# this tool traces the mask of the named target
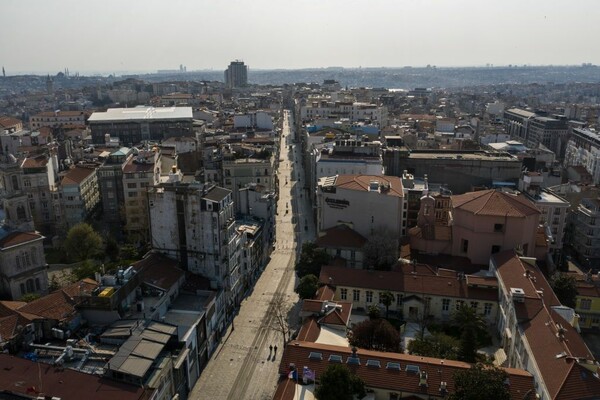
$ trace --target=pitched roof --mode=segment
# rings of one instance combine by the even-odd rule
[[[95,168],[84,167],[80,166],[75,167],[70,169],[63,177],[61,183],[63,185],[78,185],[82,183],[86,178],[95,173]]]
[[[552,306],[560,306],[560,303],[540,270],[535,266],[524,261],[513,251],[506,251],[492,255],[492,261],[497,271],[497,275],[508,292],[512,288],[522,288],[525,294],[523,303],[515,303],[515,309],[520,327],[530,347],[532,359],[539,371],[551,398],[572,400],[592,398],[600,392],[600,379],[582,366],[582,360],[593,360],[593,356],[578,332],[560,315],[555,310]]]
[[[386,195],[390,195],[399,197],[403,197],[403,187],[401,178],[392,176],[374,175],[338,175],[334,184],[337,188],[341,188],[349,190],[364,191],[369,191],[370,183],[375,181],[381,184],[389,186],[389,190],[381,190],[379,194]]]
[[[465,279],[459,279],[456,272],[448,270],[441,274],[421,266],[413,274],[413,266],[407,265],[396,271],[377,271],[353,269],[323,265],[319,279],[321,283],[327,283],[333,285],[370,289],[381,291],[403,292],[482,300],[497,301],[497,289],[492,288],[485,288],[469,285]]]
[[[20,120],[12,117],[4,116],[0,116],[0,128],[5,129],[5,128],[9,128],[22,123]]]
[[[320,327],[315,317],[309,317],[300,328],[297,338],[297,340],[302,341],[315,342],[319,338],[320,332]]]
[[[61,321],[69,319],[77,313],[74,299],[61,290],[59,290],[35,300],[20,308],[18,311],[31,314],[43,319],[47,319]]]
[[[43,236],[35,232],[12,232],[0,239],[0,250],[37,240],[43,239]]]
[[[361,248],[366,244],[367,240],[366,238],[351,228],[344,224],[342,224],[332,227],[323,231],[323,235],[318,237],[315,242],[319,247],[328,248]]]
[[[48,158],[44,155],[37,155],[39,156],[25,158],[21,166],[23,168],[42,168],[46,166],[48,162]]]
[[[383,352],[359,349],[357,355],[360,361],[360,365],[347,365],[351,370],[363,380],[368,387],[406,393],[413,393],[426,396],[436,397],[440,395],[439,389],[441,380],[447,382],[447,389],[451,394],[454,389],[454,383],[453,376],[455,372],[468,369],[471,365],[463,362],[416,356],[400,353]],[[347,359],[352,356],[352,349],[348,347],[316,343],[296,340],[289,343],[286,347],[278,370],[282,376],[286,376],[289,370],[289,365],[294,364],[302,371],[303,365],[316,372],[317,380],[331,363],[329,359],[329,355],[337,355],[342,357],[342,363],[346,363]],[[518,369],[504,368],[509,375],[511,399],[533,399],[534,387],[533,377],[528,372]],[[406,371],[406,365],[412,365],[428,373],[427,381],[428,387],[422,389],[419,384],[419,374]],[[401,370],[387,368],[388,363],[399,363]],[[321,353],[321,359],[309,358],[310,352]],[[366,365],[367,360],[379,361],[379,367]]]
[[[453,209],[460,209],[478,215],[497,216],[520,217],[526,217],[530,215],[540,214],[540,212],[532,202],[523,195],[514,195],[493,189],[487,190],[466,193],[461,195],[455,195],[451,196],[451,200]]]
[[[333,300],[335,296],[335,292],[332,288],[327,285],[323,285],[318,288],[316,296],[315,295],[315,300],[318,300],[322,301],[327,300],[331,301]]]

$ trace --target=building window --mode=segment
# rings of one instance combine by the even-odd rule
[[[486,315],[486,316],[491,314],[492,307],[492,303],[485,303],[484,308],[484,315]]]
[[[22,282],[20,285],[21,296],[22,295],[26,294],[26,289],[24,284]]]
[[[135,183],[127,183],[127,188],[131,189],[135,189],[137,188],[137,184]]]
[[[396,298],[397,302],[397,306],[401,306],[403,303],[403,299],[404,295],[402,294],[398,294]]]
[[[497,245],[493,245],[491,251],[492,254],[498,253],[500,251],[500,247],[502,246]]]
[[[368,303],[372,303],[373,299],[373,292],[371,291],[366,291],[366,302]]]
[[[502,232],[504,228],[504,225],[502,224],[494,224],[494,232]]]
[[[345,288],[341,288],[340,291],[340,296],[342,300],[346,300],[347,298],[347,289]]]
[[[589,310],[591,307],[591,299],[581,299],[580,302],[580,308],[585,310]]]
[[[468,247],[469,241],[466,239],[462,239],[461,242],[461,250],[463,253],[467,253],[468,251]]]
[[[464,302],[465,301],[459,300],[457,300],[455,306],[456,310],[458,310],[463,306]]]
[[[442,302],[442,311],[449,311],[450,303],[450,299],[443,299]]]
[[[36,278],[35,281],[35,286],[37,291],[41,290],[40,289],[40,282],[39,278]]]
[[[353,292],[353,301],[360,301],[360,290],[354,289]]]
[[[472,301],[471,303],[470,301],[470,305],[472,309],[477,310],[478,306],[479,303],[475,301]]]

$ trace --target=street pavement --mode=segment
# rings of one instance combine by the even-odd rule
[[[294,323],[298,323],[297,310],[298,296],[293,292],[296,282],[294,268],[297,252],[304,240],[313,240],[315,236],[315,228],[311,217],[312,209],[306,194],[299,198],[302,188],[295,179],[303,176],[299,145],[293,144],[292,131],[293,122],[286,110],[280,145],[280,159],[278,171],[279,188],[278,213],[276,220],[276,243],[269,262],[247,298],[243,300],[239,311],[189,396],[192,400],[247,399],[266,400],[272,398],[278,378],[278,367],[284,347],[283,336],[272,328],[274,317],[272,304],[273,300],[283,298],[288,306],[294,310],[290,319]],[[276,353],[269,350],[270,345],[279,347]]]

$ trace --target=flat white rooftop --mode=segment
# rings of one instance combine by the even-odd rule
[[[181,119],[187,119],[192,120],[193,116],[191,107],[166,107],[158,108],[147,106],[139,106],[132,108],[113,108],[109,109],[105,112],[94,112],[87,121],[92,122],[128,121],[144,120]]]

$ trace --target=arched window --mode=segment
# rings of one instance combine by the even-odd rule
[[[25,252],[24,255],[25,261],[25,265],[27,266],[31,266],[30,258],[29,253]]]
[[[37,278],[35,280],[35,286],[37,291],[41,290],[40,289],[40,280],[41,279]]]
[[[34,290],[34,283],[33,279],[28,279],[26,282],[27,292],[33,292]]]
[[[31,259],[33,264],[36,265],[37,263],[37,251],[34,247],[31,251]]]
[[[19,205],[17,208],[17,219],[19,220],[26,219],[26,214],[25,209],[23,205]]]
[[[15,258],[16,260],[16,265],[17,269],[20,269],[21,267],[20,259],[20,255],[18,253]]]

